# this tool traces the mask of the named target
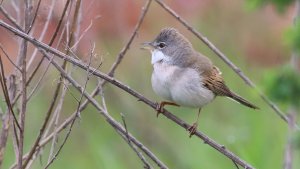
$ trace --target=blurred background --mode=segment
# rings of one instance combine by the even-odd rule
[[[285,72],[290,72],[291,56],[297,49],[294,40],[293,19],[295,15],[295,4],[292,0],[287,3],[279,4],[269,1],[262,2],[257,0],[253,1],[223,0],[191,0],[187,1],[177,0],[165,0],[168,5],[213,43],[257,85],[261,91],[265,93],[287,114],[292,110],[299,112],[298,105],[300,92],[291,88],[289,82],[284,86],[277,86],[285,81],[296,83],[295,88],[299,87],[298,74],[293,72],[291,76],[292,80],[281,74]],[[151,85],[151,79],[152,67],[150,63],[150,53],[140,49],[140,44],[145,41],[153,40],[163,27],[175,27],[191,41],[195,49],[206,55],[219,67],[228,86],[237,93],[258,106],[260,110],[254,111],[225,98],[218,98],[202,110],[198,129],[233,152],[256,168],[263,169],[275,169],[283,167],[285,151],[289,136],[289,129],[288,124],[276,115],[272,109],[265,104],[256,91],[248,86],[220,59],[205,45],[165,11],[157,3],[153,2],[134,41],[121,64],[116,71],[115,77],[135,90],[154,101],[162,100],[153,92]],[[170,168],[184,168],[191,169],[206,168],[236,168],[230,160],[196,138],[189,138],[186,131],[161,115],[157,118],[154,110],[123,91],[107,83],[104,90],[109,113],[116,119],[121,122],[120,112],[124,114],[129,131],[146,146],[151,150]],[[100,115],[93,107],[89,106],[81,115],[81,119],[76,122],[70,137],[59,156],[50,168],[70,168],[74,169],[91,168],[111,169],[142,168],[142,163],[128,145]],[[92,43],[95,43],[98,57],[94,59],[93,66],[98,65],[102,59],[101,71],[107,72],[117,55],[128,40],[140,15],[144,0],[118,0],[114,1],[104,0],[92,1],[83,1],[80,33],[84,32],[92,22],[91,28],[86,31],[79,44],[76,54],[79,58],[86,61]],[[44,81],[35,94],[33,99],[28,106],[25,143],[25,153],[29,150],[38,133],[53,92],[53,87],[58,81],[58,72],[52,67]],[[1,28],[0,42],[12,58],[17,55],[15,36]],[[61,122],[77,109],[77,103],[73,96],[80,96],[71,86],[63,107]],[[177,116],[192,124],[197,117],[197,110],[181,107],[166,107]],[[50,6],[50,1],[42,1],[42,5],[37,17],[36,26],[31,36],[39,36],[41,29],[45,22]],[[65,1],[56,1],[54,14],[45,37],[42,41],[48,42],[54,30],[63,9]],[[5,154],[3,168],[7,168],[14,163],[14,153],[11,140],[9,139]],[[293,168],[300,168],[299,137],[299,131],[292,135],[295,141],[293,163]],[[32,168],[42,168],[47,162],[49,147],[46,146],[40,159],[35,161]],[[85,79],[85,72],[73,67],[73,76],[83,84]],[[14,16],[14,11],[10,1],[3,1],[3,7]],[[88,91],[92,91],[98,79],[92,77],[88,85]],[[9,61],[4,59],[6,73],[10,73],[13,68]],[[65,135],[63,131],[58,138],[59,146]],[[299,66],[299,62],[293,60],[292,64]],[[5,109],[5,103],[1,101],[1,108]],[[63,50],[64,46],[58,48]]]

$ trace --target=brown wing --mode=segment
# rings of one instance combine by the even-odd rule
[[[203,83],[205,87],[212,91],[216,96],[224,96],[229,97],[248,107],[255,109],[258,109],[258,107],[254,105],[245,99],[236,94],[229,89],[226,85],[221,75],[221,73],[217,67],[213,65],[211,61],[206,57],[200,53],[196,53],[197,57],[194,57],[194,59],[191,59],[191,66],[197,70],[203,79]]]
[[[206,87],[212,91],[216,96],[226,96],[231,98],[248,107],[255,109],[260,109],[245,99],[241,97],[233,92],[226,86],[224,81],[221,75],[221,73],[217,67],[213,66],[212,70],[209,72],[204,72],[203,74],[204,80],[203,82],[205,87]]]
[[[221,73],[217,67],[213,66],[213,68],[209,71],[204,72],[202,73],[204,80],[203,79],[204,86],[211,90],[215,95],[222,96],[231,96],[231,92],[227,86],[226,86],[224,81],[221,75]]]

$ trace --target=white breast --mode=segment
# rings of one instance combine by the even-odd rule
[[[168,100],[176,103],[183,106],[191,107],[195,107],[199,108],[207,104],[213,100],[215,96],[211,91],[204,87],[202,83],[202,79],[199,75],[194,69],[186,68],[180,68],[177,66],[167,64],[163,62],[157,62],[152,65],[154,69],[152,75],[152,87],[156,94]]]
[[[175,68],[171,66],[167,66],[166,64],[157,62],[159,63],[157,63],[153,64],[153,66],[154,70],[153,70],[151,82],[152,82],[152,87],[155,93],[160,96],[167,100],[172,101],[172,97],[170,89],[171,84],[173,80],[173,76],[175,69]]]

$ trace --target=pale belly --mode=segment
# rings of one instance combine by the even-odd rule
[[[200,108],[212,101],[216,96],[209,90],[202,85],[202,80],[196,71],[192,69],[186,68],[181,68],[174,66],[167,65],[162,63],[157,63],[153,65],[154,69],[152,75],[152,86],[155,93],[165,99],[176,103],[182,106],[191,107],[195,107]]]

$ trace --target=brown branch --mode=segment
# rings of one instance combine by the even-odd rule
[[[50,105],[46,113],[46,116],[41,128],[39,134],[34,143],[30,151],[28,156],[27,156],[26,160],[23,165],[23,168],[26,168],[31,158],[35,152],[41,139],[43,134],[45,130],[51,115],[53,111],[54,106],[55,104],[61,88],[60,86],[55,88],[54,94],[51,101]],[[53,58],[52,56],[51,61]]]
[[[85,83],[83,89],[81,93],[80,99],[78,101],[78,105],[76,111],[76,115],[72,120],[70,124],[69,130],[68,130],[66,135],[61,145],[56,153],[52,158],[47,164],[45,168],[46,169],[52,164],[59,154],[64,146],[70,135],[73,127],[75,123],[76,118],[80,116],[80,109],[83,97],[83,93],[85,92],[90,76],[89,69],[87,69],[86,78]],[[88,67],[90,67],[93,54],[94,50],[94,46],[93,48],[90,57],[88,65]],[[54,61],[49,61],[52,62]]]
[[[0,43],[0,48],[9,61],[15,68],[21,72],[21,70],[12,60],[4,49]],[[1,60],[1,62],[2,62],[2,61]]]
[[[125,127],[126,133],[126,137],[121,137],[124,138],[124,139],[134,151],[144,164],[144,168],[147,169],[152,169],[152,167],[147,161],[145,158],[137,149],[131,142],[129,135],[128,137],[128,132],[127,125],[126,123],[124,114],[120,113],[122,118],[124,129]]]
[[[67,1],[65,5],[59,21],[56,27],[53,35],[49,43],[48,42],[49,47],[50,45],[51,47],[54,42],[58,34],[59,30],[60,29],[63,22],[63,20],[66,14],[68,8],[71,1],[72,0],[67,0]],[[30,76],[29,75],[28,82],[26,83],[30,83],[30,82],[35,75],[37,71],[40,67],[44,59],[44,56],[39,62]]]
[[[3,115],[1,121],[2,119],[2,126],[0,136],[0,165],[1,167],[4,157],[4,153],[6,146],[8,135],[9,128],[10,124],[9,126],[10,121],[9,114],[7,113]]]
[[[278,116],[286,122],[288,122],[288,118],[287,117],[278,107],[275,103],[274,103],[260,90],[258,88],[241,70],[241,69],[237,67],[234,63],[230,61],[226,55],[222,53],[219,49],[204,36],[199,32],[195,30],[192,26],[168,6],[162,1],[160,0],[155,0],[164,10],[174,17],[184,26],[198,38],[205,44],[221,59],[249,86],[256,90],[256,91],[265,103],[269,105],[274,111]]]
[[[88,94],[89,93],[83,92],[84,95],[89,101],[98,111],[100,114],[104,116],[108,123],[112,125],[113,127],[124,135],[126,135],[126,132],[122,125],[120,124],[116,121],[98,105],[97,101]],[[130,137],[130,140],[143,151],[144,151],[146,155],[151,158],[160,168],[165,169],[167,168],[156,156],[141,143],[136,139],[128,132],[128,137]],[[77,90],[82,91],[83,91],[82,87],[74,80],[69,76],[67,74],[53,59],[52,62],[52,63],[56,68],[62,75],[62,76],[70,82]],[[39,49],[43,54],[49,61],[50,57],[46,52],[46,51],[40,48]],[[60,128],[60,130],[61,130],[67,126],[72,119],[71,117],[70,121]],[[93,74],[95,73],[95,69],[90,69],[89,72]],[[75,116],[78,114],[74,113],[73,115]],[[84,69],[87,70],[89,69]]]
[[[40,5],[42,0],[39,0],[35,11],[34,13],[34,17],[33,15],[32,20],[30,24],[29,23],[29,27],[27,31],[27,34],[29,34],[32,29],[33,26],[36,20],[37,15],[40,8]]]
[[[295,146],[294,143],[295,130],[298,126],[294,125],[296,124],[297,114],[296,107],[292,105],[291,104],[290,109],[288,114],[289,116],[289,120],[288,124],[289,124],[288,132],[287,141],[285,149],[284,156],[283,168],[286,169],[292,169],[293,167],[293,162],[295,157],[293,148]],[[300,0],[296,0],[295,5],[295,12],[293,20],[294,27],[297,26],[300,22]],[[296,51],[292,51],[291,60],[290,62],[292,67],[296,72],[300,70],[298,65],[299,61],[299,55]]]
[[[60,28],[62,24],[64,17],[65,16],[69,5],[71,0],[67,0],[67,1],[64,7],[62,14],[56,27],[53,35],[49,43],[48,44],[49,46],[53,46],[52,45],[58,34]],[[34,68],[33,72],[29,75],[26,85],[28,86],[31,81],[35,75],[42,64],[44,59],[44,56],[39,62],[35,68]],[[14,105],[17,101],[21,95],[21,92],[18,92],[14,98],[14,99],[11,104]]]
[[[16,29],[2,21],[0,21],[0,26],[1,26],[12,32],[16,35],[21,37],[27,40],[37,47],[38,47],[59,57],[85,70],[87,69],[87,66],[80,61],[69,56],[43,43],[38,41],[32,37]],[[131,89],[115,79],[95,69],[91,69],[91,71],[94,75],[103,79],[109,82],[127,92],[140,100],[148,105],[154,109],[156,109],[157,105],[153,102],[146,98],[142,95]],[[228,150],[224,148],[225,147],[219,144],[202,133],[198,131],[194,135],[202,139],[206,143],[238,164],[244,167],[250,168],[254,168],[253,167]],[[167,118],[171,120],[180,126],[186,129],[187,129],[191,126],[171,113],[165,110],[164,110],[162,114],[164,114]]]
[[[2,3],[0,6],[0,10],[7,19],[18,29],[22,31],[24,30],[18,25],[18,24],[14,18],[3,8]]]
[[[21,127],[14,112],[12,104],[11,104],[9,92],[7,87],[6,82],[4,68],[1,54],[0,57],[0,65],[1,69],[0,78],[1,85],[3,92],[4,97],[9,111],[12,115],[14,119],[14,124],[15,122],[19,130],[21,130]]]
[[[57,1],[52,0],[49,10],[48,15],[47,15],[45,23],[43,25],[43,29],[42,27],[41,32],[38,39],[39,41],[43,41],[43,39],[44,39],[48,29],[49,29],[49,25],[52,17],[55,5],[55,2]],[[35,50],[33,51],[27,65],[27,72],[31,67],[33,66],[31,66],[34,61],[36,57],[37,51],[37,49],[33,49]]]
[[[56,86],[52,101],[51,102],[50,106],[47,111],[45,120],[40,130],[40,132],[32,147],[28,156],[23,166],[25,169],[31,159],[36,150],[37,147],[42,136],[43,135],[51,115],[53,111],[54,106],[56,102],[61,89],[61,83],[58,83]],[[57,26],[54,35],[50,41],[51,46],[53,42],[57,35],[56,33],[57,33],[60,27],[61,23],[61,21]],[[72,24],[73,30],[75,26],[76,27],[78,11],[75,11],[74,15],[73,26]],[[61,18],[64,18],[64,16],[67,10],[69,0],[68,2],[66,2],[65,8]],[[74,32],[72,30],[69,40],[69,45],[72,43],[71,40],[73,37]],[[63,67],[64,70],[66,67],[66,62],[64,61],[62,68]],[[37,70],[40,65],[39,63],[37,67],[35,70]],[[40,63],[42,62],[43,58],[42,58]],[[33,78],[34,74],[34,72],[32,76]],[[59,79],[62,80],[62,78]]]
[[[297,111],[296,113],[295,107],[291,107],[289,113],[290,111],[289,116],[290,116],[289,118],[290,122],[289,120],[288,136],[287,143],[285,149],[284,156],[283,169],[292,169],[293,167],[293,160],[294,156],[293,151],[294,143],[293,145],[294,140],[293,140],[295,133],[295,122]]]
[[[146,13],[147,13],[150,6],[152,0],[148,0],[142,8],[142,10],[138,21],[128,41],[119,53],[116,59],[116,60],[111,67],[108,74],[112,77],[114,76],[114,73],[116,69],[123,59],[130,46],[133,41],[133,40],[137,34],[138,31],[141,25],[144,20]],[[104,85],[106,81],[102,81],[98,83],[96,88],[95,89],[92,93],[92,97],[96,96]],[[85,109],[89,102],[86,100],[83,104],[82,109]]]
[[[21,68],[21,82],[20,86],[21,96],[20,115],[19,113],[20,125],[21,129],[19,132],[19,142],[17,158],[16,158],[18,162],[18,169],[22,169],[22,165],[23,159],[22,160],[23,154],[24,145],[25,125],[25,121],[27,105],[27,101],[26,76],[27,75],[26,68],[26,59],[28,47],[28,43],[25,39],[21,39],[20,51],[19,55],[17,59],[17,66]],[[25,6],[24,10],[25,16],[25,25],[24,30],[27,32],[29,30],[31,17],[31,1],[29,0],[25,0]]]

